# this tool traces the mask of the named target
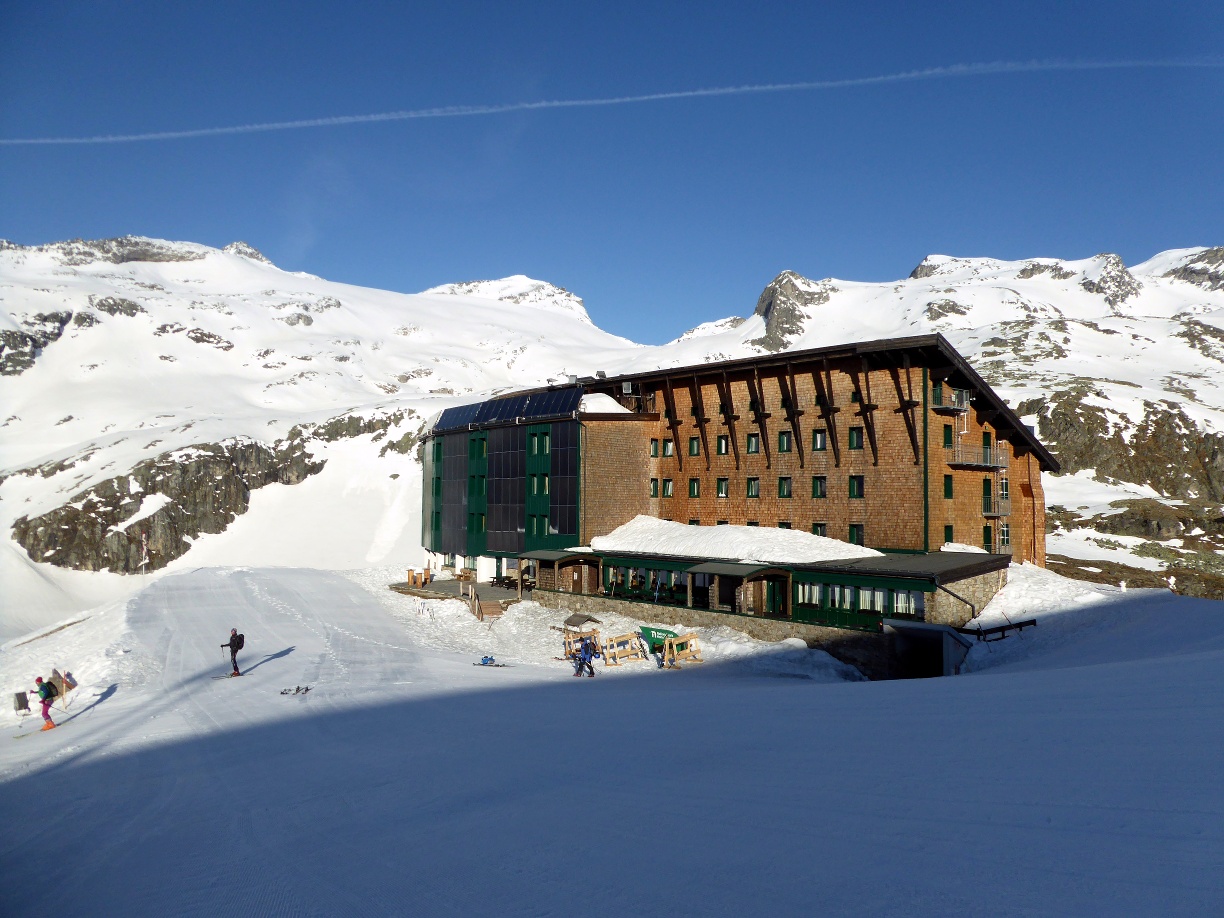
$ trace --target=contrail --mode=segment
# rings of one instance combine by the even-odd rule
[[[0,145],[77,145],[127,143],[171,140],[430,118],[473,117],[539,110],[623,105],[698,98],[754,94],[832,90],[897,83],[999,74],[1072,71],[1147,69],[1224,69],[1224,57],[1177,60],[1047,61],[973,63],[846,79],[718,87],[601,98],[545,100],[489,105],[465,105],[297,120],[172,131],[75,137],[0,138]]]

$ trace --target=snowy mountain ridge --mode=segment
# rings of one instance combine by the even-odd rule
[[[934,332],[943,333],[1052,446],[1073,481],[1086,474],[1120,500],[1067,506],[1056,479],[1048,487],[1055,518],[1067,532],[1091,525],[1090,567],[1103,557],[1135,563],[1138,551],[1155,577],[1172,564],[1182,587],[1191,588],[1190,559],[1209,575],[1224,512],[1224,248],[1167,251],[1129,269],[1110,254],[1082,260],[927,257],[906,279],[887,284],[808,278],[786,271],[766,286],[752,315],[708,322],[664,346],[642,346],[598,329],[575,294],[523,276],[444,285],[413,295],[374,290],[281,270],[244,242],[221,248],[138,237],[26,247],[0,242],[0,529],[0,568],[14,600],[64,610],[95,596],[116,572],[215,563],[314,564],[335,569],[419,560],[419,471],[414,448],[425,418],[452,404],[564,377],[678,366],[771,351]],[[192,475],[180,450],[196,450]]]

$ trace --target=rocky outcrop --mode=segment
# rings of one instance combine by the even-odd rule
[[[90,302],[93,307],[112,316],[121,315],[134,318],[137,314],[146,312],[143,306],[133,301],[124,298],[112,296],[97,298],[90,296]]]
[[[268,265],[272,265],[272,262],[268,259],[257,249],[245,242],[241,241],[235,241],[224,247],[222,251],[226,253],[237,255]]]
[[[1101,295],[1115,313],[1118,306],[1131,296],[1137,294],[1142,288],[1142,284],[1132,276],[1119,256],[1114,254],[1105,253],[1095,257],[1101,262],[1095,277],[1087,277],[1080,282],[1080,287],[1090,293]]]
[[[1075,273],[1064,268],[1059,263],[1029,262],[1017,272],[1017,277],[1021,279],[1028,279],[1040,275],[1047,274],[1055,280],[1066,280],[1074,277]]]
[[[1205,250],[1192,257],[1181,266],[1165,272],[1162,276],[1181,280],[1212,291],[1224,289],[1224,247],[1213,247]]]
[[[792,339],[803,333],[807,316],[807,309],[827,303],[837,288],[827,281],[811,281],[792,271],[782,271],[761,293],[753,315],[764,317],[766,333],[761,337],[747,342],[768,351],[775,352],[789,348]]]
[[[0,330],[0,375],[19,375],[27,369],[31,368],[42,349],[62,336],[64,329],[72,318],[72,311],[59,311],[48,313],[40,313],[20,319],[23,330]]]
[[[251,491],[271,483],[296,484],[323,469],[324,462],[312,460],[302,440],[289,439],[270,446],[245,439],[198,445],[161,455],[141,463],[124,475],[113,477],[75,495],[68,504],[35,518],[18,518],[13,527],[14,537],[34,560],[78,570],[108,570],[119,574],[157,570],[188,551],[193,540],[204,534],[222,533],[235,518],[247,510]],[[147,534],[147,559],[141,536]]]
[[[128,235],[123,237],[85,241],[80,239],[34,247],[33,251],[54,253],[64,265],[75,266],[99,262],[118,264],[133,262],[183,262],[204,259],[208,251],[202,247]]]

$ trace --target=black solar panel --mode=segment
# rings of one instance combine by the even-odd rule
[[[519,418],[531,421],[568,417],[579,408],[583,392],[581,388],[575,387],[528,394],[514,395],[474,404],[454,407],[443,411],[434,429],[435,434],[466,428],[470,425],[489,426],[513,422]]]
[[[444,410],[434,428],[435,433],[439,433],[467,428],[473,422],[482,403],[458,406]]]

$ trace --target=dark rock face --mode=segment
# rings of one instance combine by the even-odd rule
[[[21,319],[24,331],[0,330],[0,375],[18,375],[33,366],[42,349],[62,336],[64,329],[72,318],[72,311],[59,311],[50,313],[40,313]]]
[[[1166,272],[1163,276],[1182,280],[1208,290],[1217,290],[1224,289],[1224,247],[1214,247],[1199,253],[1180,267]]]
[[[1028,279],[1043,274],[1047,274],[1055,280],[1066,280],[1074,277],[1075,273],[1065,269],[1057,264],[1053,264],[1034,262],[1030,262],[1017,272],[1017,278]]]
[[[938,266],[930,261],[929,255],[917,266],[910,272],[909,279],[923,279],[935,275],[938,271]]]
[[[91,305],[101,311],[113,316],[118,315],[132,317],[147,311],[140,305],[130,300],[118,297],[109,296],[97,299],[90,297]]]
[[[213,333],[202,330],[203,329],[193,328],[186,332],[186,337],[196,343],[210,345],[224,351],[230,350],[234,347],[233,343]]]
[[[117,264],[133,262],[182,262],[199,260],[205,257],[206,253],[154,240],[131,236],[87,241],[78,239],[44,246],[35,247],[35,251],[52,251],[60,255],[63,263],[71,266],[82,265],[101,261]]]
[[[813,283],[792,271],[783,271],[763,290],[753,314],[764,317],[767,330],[762,337],[748,342],[773,353],[789,347],[792,338],[801,334],[804,330],[807,308],[825,304],[837,289],[826,281]]]
[[[78,570],[107,570],[118,573],[145,572],[161,568],[190,549],[190,540],[206,533],[219,533],[248,508],[250,491],[271,483],[295,484],[322,470],[324,463],[311,460],[302,441],[292,439],[269,446],[249,441],[228,441],[218,444],[204,444],[165,454],[139,464],[127,473],[102,482],[74,496],[70,503],[34,519],[20,518],[13,526],[14,537],[34,560]],[[170,501],[145,518],[124,529],[123,525],[151,495],[162,495]],[[148,563],[142,566],[141,532],[148,533]]]
[[[951,299],[943,299],[927,303],[925,311],[926,318],[930,321],[936,321],[949,315],[969,315],[969,309]]]
[[[1100,276],[1096,281],[1085,279],[1079,285],[1087,292],[1103,296],[1107,304],[1114,309],[1131,296],[1138,293],[1143,285],[1132,276],[1119,256],[1107,253],[1096,256],[1106,261]]]

